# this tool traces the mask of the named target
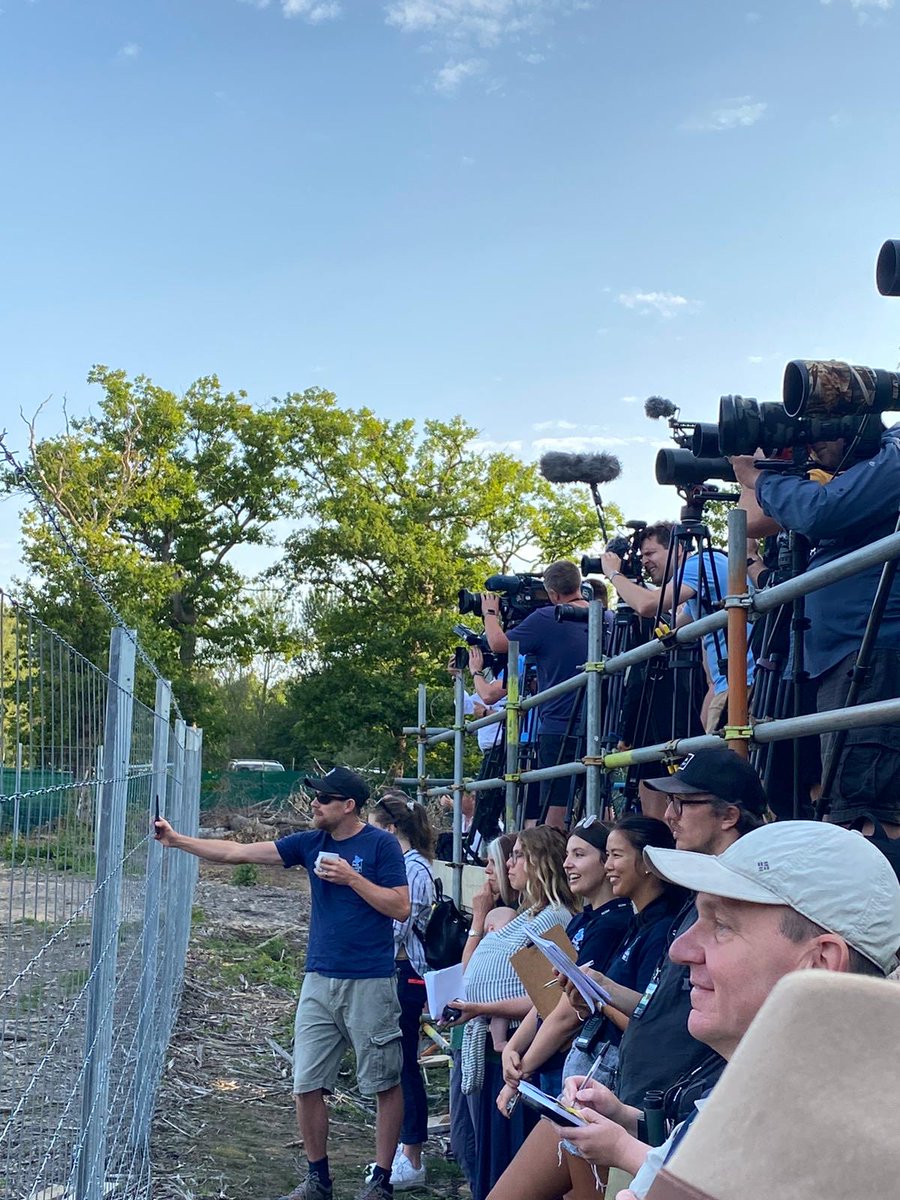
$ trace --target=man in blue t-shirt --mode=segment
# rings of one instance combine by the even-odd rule
[[[295,1020],[293,1083],[298,1123],[309,1164],[307,1178],[283,1200],[331,1200],[332,1186],[327,1155],[328,1117],[323,1094],[334,1090],[344,1050],[351,1045],[356,1055],[357,1080],[362,1094],[376,1096],[376,1166],[358,1194],[358,1200],[389,1200],[391,1166],[402,1124],[403,1102],[400,1081],[402,1059],[394,955],[393,920],[405,921],[410,910],[406,871],[399,844],[394,836],[359,819],[370,790],[361,776],[344,767],[335,767],[322,778],[305,777],[305,784],[313,790],[312,829],[269,842],[242,844],[224,840],[195,838],[178,834],[166,820],[156,820],[156,838],[165,845],[184,850],[208,861],[306,867],[311,893],[311,921],[305,973]]]
[[[510,638],[518,642],[520,655],[533,656],[536,665],[538,690],[543,691],[578,674],[588,658],[587,622],[557,622],[554,607],[561,603],[586,608],[587,602],[581,594],[581,573],[574,563],[562,559],[551,564],[543,573],[542,580],[550,602],[549,606],[536,609],[509,631]],[[573,691],[541,704],[538,709],[537,761],[540,768],[552,766],[561,761],[571,761],[576,749],[576,737],[566,737],[573,712],[581,692]],[[536,824],[542,810],[546,807],[546,823],[564,829],[570,778],[542,781],[540,791],[540,802],[536,808],[526,807],[526,826]],[[506,653],[510,641],[499,622],[499,602],[494,594],[483,594],[482,599],[482,616],[489,645],[495,653]]]

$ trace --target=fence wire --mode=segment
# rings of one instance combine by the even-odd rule
[[[131,630],[112,630],[109,669],[90,663],[54,632],[0,591],[0,1025],[0,1197],[89,1200],[149,1194],[150,1168],[147,1150],[154,1100],[182,984],[197,860],[185,855],[166,856],[151,835],[156,806],[180,828],[193,833],[198,825],[201,733],[171,719],[171,688],[155,673],[155,709],[135,698],[135,671],[146,670]]]

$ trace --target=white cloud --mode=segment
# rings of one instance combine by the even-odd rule
[[[129,42],[124,45],[119,49],[118,54],[119,58],[129,59],[137,57],[140,53],[141,48],[137,43]]]
[[[530,65],[537,65],[545,61],[545,56],[538,52],[532,52],[527,54],[521,54],[520,56],[522,60]]]
[[[751,364],[759,364],[763,362],[763,356],[759,355],[751,355],[747,357],[747,362]]]
[[[628,396],[621,397],[621,402],[629,404],[636,403],[640,399],[636,396],[630,395]]]
[[[637,289],[618,294],[618,302],[624,307],[643,315],[655,313],[669,320],[679,314],[695,311],[699,303],[677,294],[665,292],[644,292]]]
[[[549,24],[557,17],[569,15],[589,7],[587,0],[391,0],[385,7],[387,23],[403,32],[442,36],[449,39],[474,41],[485,47],[496,45],[503,39],[529,33]]]
[[[522,440],[504,441],[488,439],[472,442],[471,447],[472,451],[485,453],[502,452],[516,454],[521,453],[523,445]]]
[[[450,60],[435,74],[433,81],[434,90],[445,95],[451,95],[455,93],[464,81],[483,73],[486,65],[483,59],[471,58],[457,61]]]
[[[867,9],[874,9],[882,11],[887,11],[894,7],[895,0],[849,0],[850,6],[853,10],[860,11]],[[823,6],[829,6],[834,0],[819,0]]]
[[[742,96],[725,101],[704,116],[692,118],[682,124],[682,129],[694,132],[719,132],[754,126],[764,115],[768,106],[766,102],[756,101],[751,96]]]
[[[552,429],[574,430],[580,427],[578,424],[563,420],[548,420],[532,424],[532,430],[536,432],[546,432]]]
[[[282,13],[285,18],[299,17],[311,24],[316,24],[339,17],[342,11],[340,3],[335,0],[278,0]],[[259,9],[266,9],[270,7],[272,0],[241,0]]]
[[[542,438],[533,440],[531,445],[534,452],[543,453],[549,451],[572,452],[603,449],[618,449],[632,445],[653,445],[652,439],[641,436],[623,437],[611,435],[594,435],[587,432],[580,435],[554,438]]]
[[[467,168],[474,166],[476,161],[473,157],[462,155],[460,158],[460,165]]]

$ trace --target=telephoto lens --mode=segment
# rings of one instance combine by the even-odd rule
[[[836,360],[792,360],[785,368],[783,383],[783,407],[789,417],[838,417],[897,410],[900,406],[900,373],[852,364]]]
[[[880,294],[884,296],[900,296],[900,240],[888,240],[883,243],[879,253],[876,265],[876,285]]]
[[[664,486],[675,486],[679,488],[688,488],[700,485],[710,480],[735,482],[736,478],[732,467],[726,458],[697,458],[689,450],[664,448],[659,451],[656,459],[655,472],[657,483]]]
[[[694,456],[702,458],[712,458],[720,456],[719,433],[719,425],[711,423],[696,423],[691,440],[690,448]]]

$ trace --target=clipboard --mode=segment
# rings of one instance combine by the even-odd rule
[[[537,946],[529,945],[517,951],[511,956],[510,961],[538,1013],[542,1020],[546,1019],[554,1009],[562,994],[562,988],[545,986],[554,978],[554,970],[546,957]],[[557,924],[542,936],[553,942],[574,962],[577,956],[575,948],[561,925]]]

